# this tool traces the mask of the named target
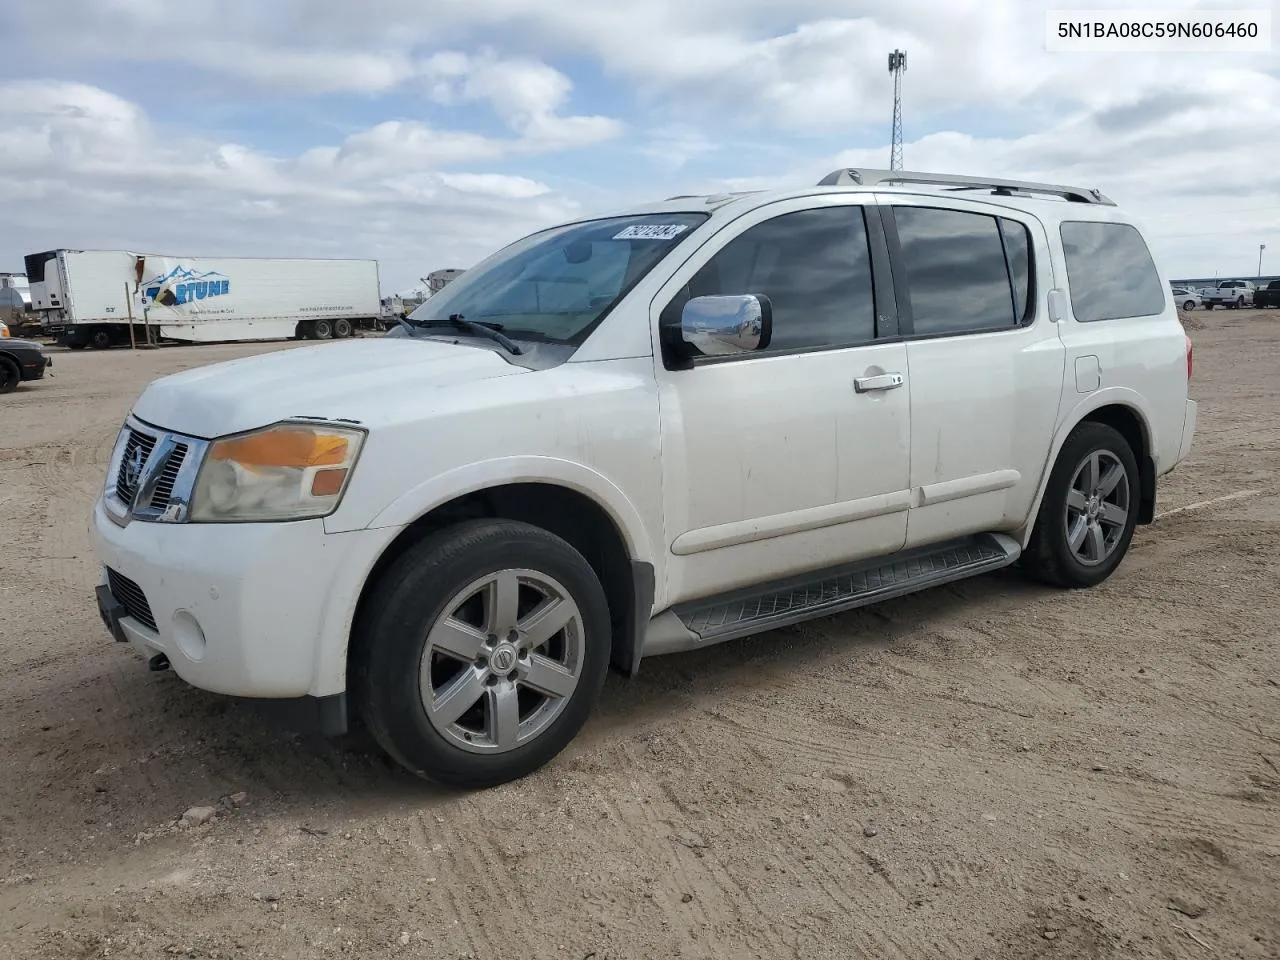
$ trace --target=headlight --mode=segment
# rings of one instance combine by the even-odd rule
[[[360,451],[365,432],[323,424],[286,423],[216,441],[210,445],[198,475],[190,507],[191,522],[277,521],[323,517],[337,509]]]

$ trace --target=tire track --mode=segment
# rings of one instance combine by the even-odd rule
[[[500,956],[500,946],[489,934],[485,923],[478,918],[474,899],[476,892],[470,881],[464,852],[468,844],[462,843],[459,831],[446,822],[441,823],[442,818],[423,813],[417,815],[417,826],[421,829],[427,845],[433,850],[437,842],[441,847],[441,866],[448,865],[448,871],[432,871],[446,875],[437,877],[438,882],[432,886],[441,893],[446,905],[446,928],[458,927],[471,953],[478,957]],[[464,910],[464,902],[471,908]]]

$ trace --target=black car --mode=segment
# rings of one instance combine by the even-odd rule
[[[44,354],[41,344],[33,341],[5,337],[0,339],[0,393],[10,392],[16,389],[20,382],[43,379],[46,370],[52,365],[52,360]]]

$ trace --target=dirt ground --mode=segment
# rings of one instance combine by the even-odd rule
[[[1280,313],[1197,313],[1191,320],[1201,418],[1194,455],[1160,490],[1160,520],[1141,530],[1119,574],[1095,591],[1067,594],[1025,584],[1012,571],[711,650],[646,662],[635,681],[611,678],[602,707],[566,755],[529,779],[475,795],[437,791],[400,774],[361,738],[327,741],[284,733],[250,711],[194,690],[111,644],[96,615],[87,520],[120,419],[150,377],[264,348],[214,346],[54,354],[53,378],[0,399],[0,956],[21,958],[140,957],[703,958],[1278,958],[1280,941]],[[211,823],[182,826],[185,810],[216,807]]]

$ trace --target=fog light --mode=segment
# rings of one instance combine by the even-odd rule
[[[179,649],[186,658],[197,663],[203,659],[206,651],[206,639],[202,629],[196,619],[188,611],[180,610],[174,614],[172,622],[174,639]]]

